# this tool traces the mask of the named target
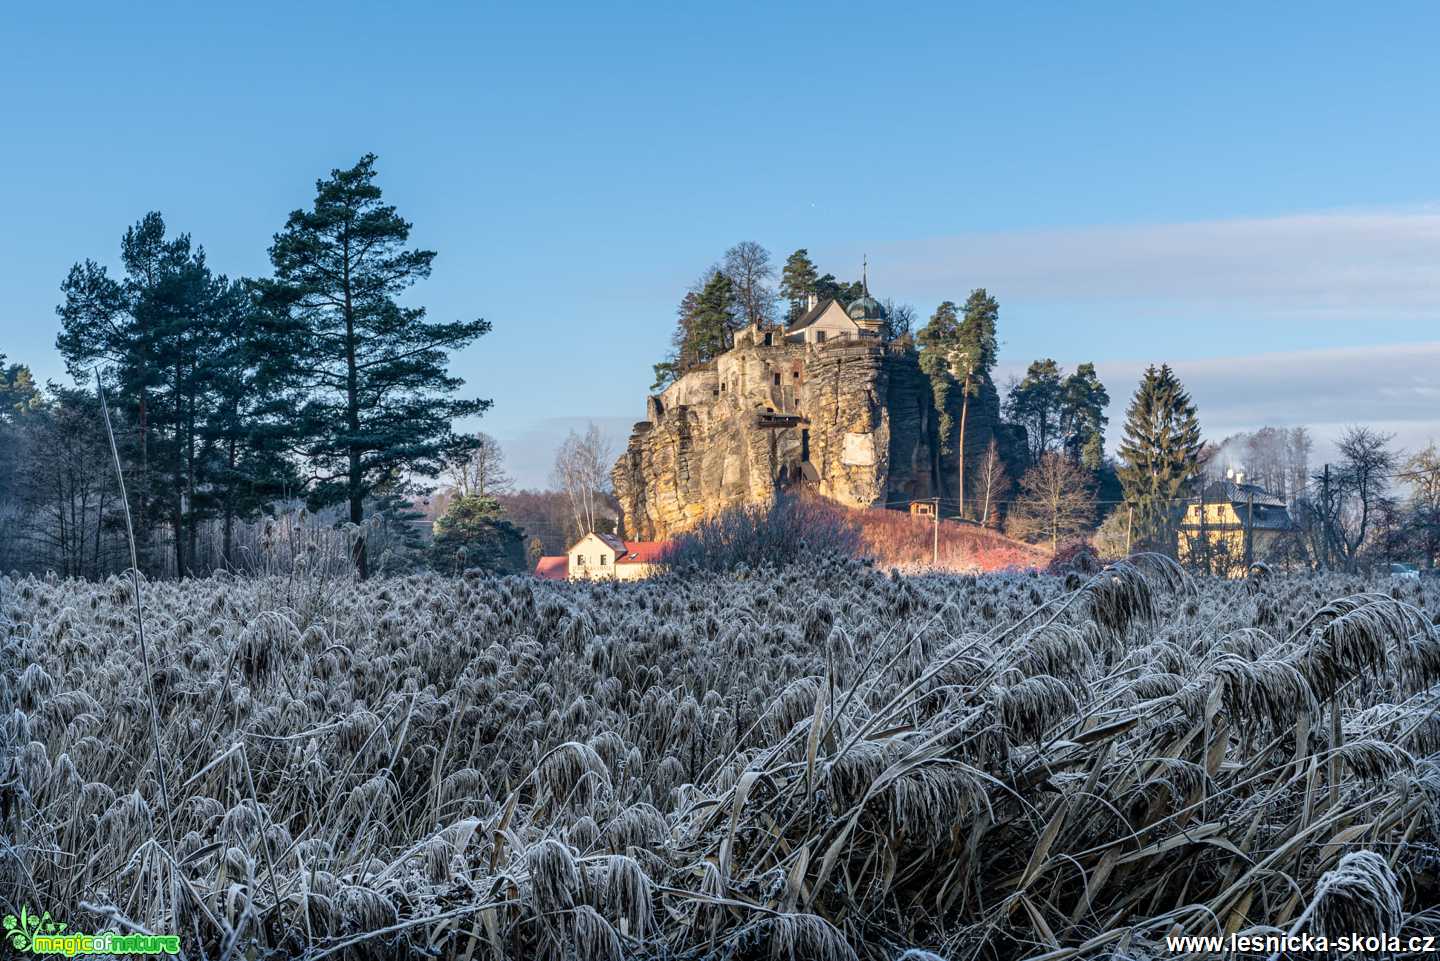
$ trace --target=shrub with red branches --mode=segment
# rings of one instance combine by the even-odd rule
[[[985,572],[1009,569],[1031,569],[1044,566],[1048,559],[1048,552],[1005,536],[995,531],[975,525],[942,519],[939,525],[938,563],[934,556],[934,520],[893,510],[871,509],[856,512],[866,553],[880,566],[912,571],[934,569],[961,572]]]

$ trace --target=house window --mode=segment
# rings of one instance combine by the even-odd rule
[[[816,343],[824,343],[826,339],[826,332],[822,330],[816,332]]]
[[[586,564],[584,555],[577,555],[576,560],[578,566],[582,567]]]
[[[800,372],[797,370],[792,371],[792,379],[799,381],[800,376]]]
[[[773,386],[781,386],[781,376],[778,372],[773,374]]]
[[[599,557],[599,566],[606,566],[607,562],[607,556],[602,553]]]
[[[773,333],[768,332],[764,334],[763,342],[765,346],[772,346],[773,342]]]

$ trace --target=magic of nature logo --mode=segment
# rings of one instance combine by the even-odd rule
[[[125,955],[179,954],[179,938],[175,935],[156,935],[141,933],[124,934],[106,931],[93,934],[67,930],[67,925],[52,918],[47,910],[36,915],[23,905],[19,915],[7,915],[3,918],[4,936],[12,948],[19,952],[37,955],[61,955],[67,957],[95,954]]]

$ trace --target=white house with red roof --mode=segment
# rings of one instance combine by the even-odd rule
[[[541,557],[535,571],[537,577],[555,580],[601,579],[634,580],[642,579],[657,573],[663,555],[670,545],[669,541],[625,541],[615,535],[592,532],[583,537],[568,549],[567,554]]]

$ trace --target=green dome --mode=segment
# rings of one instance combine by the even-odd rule
[[[847,315],[853,320],[871,319],[876,320],[884,319],[884,311],[880,304],[867,295],[851,303],[847,310]]]

